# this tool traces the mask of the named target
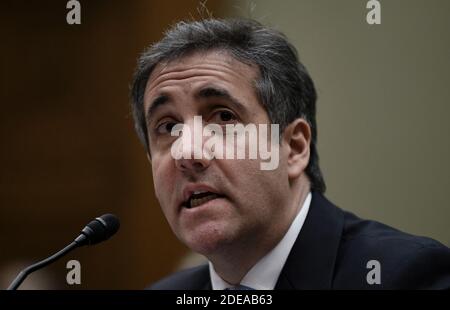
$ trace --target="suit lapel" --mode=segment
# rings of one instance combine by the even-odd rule
[[[211,284],[209,268],[208,264],[204,265],[203,265],[201,269],[199,269],[196,275],[191,278],[196,279],[195,282],[191,283],[192,287],[191,289],[198,290],[212,290],[212,286]]]
[[[336,257],[342,233],[344,218],[343,212],[335,206],[319,193],[313,192],[310,208],[306,219],[299,235],[296,240],[278,280],[275,289],[331,289]]]
[[[198,289],[203,290],[212,290],[212,286],[211,279],[209,271],[209,266],[208,269],[207,276],[204,280],[203,285]]]

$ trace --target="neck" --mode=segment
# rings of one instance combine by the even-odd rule
[[[233,285],[238,285],[244,277],[254,265],[275,247],[279,243],[286,233],[300,210],[310,190],[309,182],[306,177],[301,177],[293,183],[291,187],[291,197],[289,205],[285,210],[283,218],[279,225],[258,233],[253,232],[250,237],[240,239],[239,243],[224,247],[222,250],[211,255],[208,255],[208,258],[212,263],[217,274],[225,281]]]

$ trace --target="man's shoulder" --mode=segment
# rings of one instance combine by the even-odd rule
[[[336,271],[334,284],[340,287],[353,286],[358,283],[358,287],[375,288],[447,288],[450,284],[450,249],[437,241],[430,238],[412,235],[375,221],[360,219],[351,213],[344,211],[344,225],[336,263]],[[369,272],[376,269],[380,271],[380,283],[368,280],[367,277],[376,275]]]
[[[400,246],[399,251],[405,248],[411,248],[446,247],[434,239],[425,237],[409,234],[387,225],[373,220],[362,219],[347,211],[343,211],[344,215],[344,224],[342,236],[342,242],[349,245],[354,244],[366,245],[366,246],[381,250],[386,250],[386,247],[393,246]]]
[[[170,275],[162,279],[148,287],[148,289],[153,290],[197,290],[208,289],[210,285],[209,274],[209,269],[207,264],[183,270]]]

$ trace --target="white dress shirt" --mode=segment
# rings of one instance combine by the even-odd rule
[[[297,237],[300,232],[307,215],[312,197],[311,193],[308,193],[302,207],[293,221],[290,227],[280,242],[268,253],[255,264],[248,272],[241,281],[240,284],[257,290],[273,290],[284,265]],[[214,269],[213,264],[209,261],[209,266],[212,288],[214,290],[223,290],[233,286],[225,281],[218,275]]]

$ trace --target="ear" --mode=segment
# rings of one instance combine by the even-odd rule
[[[150,164],[152,164],[152,160],[150,155],[149,152],[146,152],[147,158]]]
[[[288,175],[289,179],[294,179],[299,177],[307,167],[309,161],[310,155],[311,129],[308,123],[304,119],[300,118],[295,120],[286,127],[283,134],[283,139],[287,146],[287,163]]]

